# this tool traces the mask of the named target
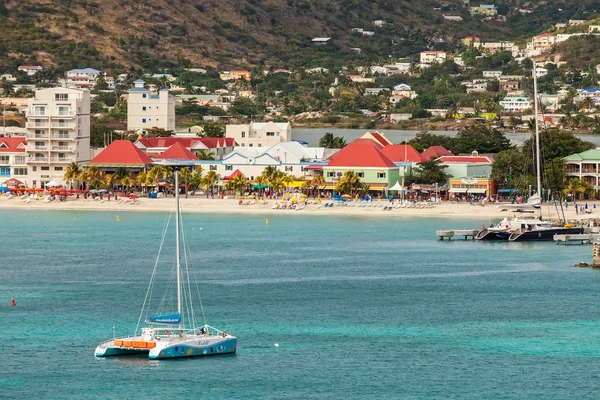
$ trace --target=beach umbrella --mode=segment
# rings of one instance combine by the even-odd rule
[[[100,192],[96,189],[91,189],[89,192],[93,194],[96,194]]]
[[[44,186],[49,187],[57,187],[62,186],[55,181],[51,181],[49,182]]]
[[[105,189],[102,189],[98,190],[98,193],[105,193],[108,191]]]
[[[346,194],[345,194],[340,197],[344,198],[349,199],[352,197],[350,195]]]

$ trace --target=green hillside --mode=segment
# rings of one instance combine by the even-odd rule
[[[341,63],[350,60],[367,60],[409,56],[429,47],[444,48],[450,47],[465,35],[476,34],[485,39],[515,39],[544,31],[553,23],[575,18],[588,19],[600,10],[600,0],[556,1],[539,2],[505,1],[495,3],[505,21],[482,21],[480,17],[472,17],[461,0],[369,0],[147,0],[143,2],[124,0],[0,0],[0,67],[11,69],[20,64],[39,64],[60,69],[86,66],[111,70],[120,70],[132,67],[150,69],[174,66],[215,66],[219,67],[250,66],[264,62],[276,66],[303,66]],[[332,36],[335,45],[316,48],[311,44],[311,37]],[[352,27],[375,31],[374,36],[367,37],[351,32]],[[443,15],[461,15],[465,21],[456,22],[444,20]],[[373,20],[383,20],[387,23],[381,27],[373,26]],[[518,9],[533,11],[523,15]]]

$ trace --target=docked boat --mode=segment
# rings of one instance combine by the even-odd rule
[[[547,224],[547,222],[536,219],[531,219],[515,218],[511,220],[505,217],[502,221],[495,225],[488,228],[484,228],[478,232],[475,238],[476,240],[491,241],[508,241],[511,234],[527,226],[535,226],[541,224]]]
[[[185,240],[183,241],[184,247],[185,274],[182,270],[180,248],[180,223],[181,219],[179,203],[179,190],[175,190],[176,194],[175,231],[175,276],[173,280],[176,285],[173,291],[176,291],[177,311],[168,311],[150,316],[149,312],[156,269],[159,263],[157,258],[149,287],[135,333],[130,336],[111,339],[99,344],[95,351],[95,357],[121,356],[145,354],[152,359],[166,359],[186,357],[228,354],[237,353],[237,338],[205,323],[200,326],[196,326],[192,297],[192,293],[187,264],[189,256],[185,249]],[[165,304],[165,299],[171,298],[168,291],[160,302],[160,307],[171,307]],[[162,250],[168,228],[168,223],[162,235],[163,240],[159,248]],[[178,173],[176,168],[175,173],[175,188],[179,188]],[[143,314],[149,315],[144,320],[145,326],[140,329]]]
[[[565,235],[580,234],[584,233],[584,228],[568,226],[553,226],[550,224],[538,224],[536,225],[530,225],[522,227],[511,233],[508,240],[512,242],[537,241],[554,241],[554,235]]]

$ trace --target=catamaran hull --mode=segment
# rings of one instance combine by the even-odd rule
[[[230,354],[236,353],[237,349],[237,339],[233,338],[226,338],[226,339],[213,343],[204,344],[202,340],[197,341],[201,343],[183,343],[175,344],[162,348],[155,348],[150,350],[148,357],[151,359],[167,359],[187,357],[193,357],[217,355]]]
[[[116,347],[108,347],[104,348],[99,346],[95,352],[95,357],[104,357],[123,356],[138,355],[143,354],[147,354],[149,350],[136,349],[132,349]]]
[[[511,233],[510,231],[493,231],[485,229],[479,232],[476,236],[475,240],[492,241],[507,241]]]
[[[540,241],[554,241],[554,235],[559,235],[580,234],[584,232],[584,228],[558,228],[554,229],[547,229],[536,231],[537,230],[521,232],[516,232],[511,235],[508,240],[512,242]]]

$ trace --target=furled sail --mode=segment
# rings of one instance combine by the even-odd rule
[[[148,319],[147,319],[146,323],[172,324],[177,324],[181,323],[182,317],[181,319],[181,314],[178,312],[174,312],[170,313],[152,316]]]

